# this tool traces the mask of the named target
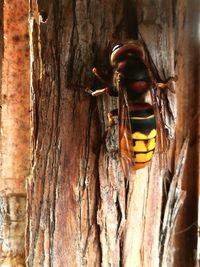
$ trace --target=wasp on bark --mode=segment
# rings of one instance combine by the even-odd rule
[[[110,58],[110,62],[113,69],[113,79],[112,84],[104,81],[96,68],[93,69],[93,73],[104,83],[107,84],[105,88],[94,91],[86,90],[94,96],[97,96],[104,93],[118,97],[118,109],[112,110],[108,114],[109,129],[115,124],[114,117],[118,115],[119,127],[119,154],[123,170],[126,176],[130,173],[130,169],[135,170],[142,168],[148,165],[152,158],[156,147],[156,140],[159,139],[159,145],[163,146],[163,139],[162,135],[163,131],[163,124],[159,108],[157,104],[156,90],[168,87],[168,86],[171,81],[175,81],[175,78],[169,78],[165,83],[158,83],[155,78],[147,52],[143,44],[138,41],[132,41],[124,44],[115,46],[112,51]],[[151,103],[146,102],[145,97],[149,93],[151,97]]]

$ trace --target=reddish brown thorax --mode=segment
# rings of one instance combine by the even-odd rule
[[[135,93],[142,94],[146,92],[148,90],[150,83],[145,81],[134,81],[136,82],[132,82],[128,84],[129,90],[133,91]]]

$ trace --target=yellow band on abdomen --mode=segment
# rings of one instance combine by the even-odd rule
[[[150,161],[153,155],[154,151],[151,151],[147,153],[138,153],[134,155],[134,159],[137,164],[137,162],[141,163],[144,163]]]
[[[133,138],[131,139],[144,140],[148,140],[156,137],[157,132],[156,129],[152,129],[154,130],[151,130],[149,134],[147,135],[140,132],[136,132],[132,133],[131,137]]]
[[[130,117],[130,119],[137,120],[146,120],[152,118],[156,117],[154,116],[156,115],[149,115],[151,116],[143,117]]]
[[[155,138],[144,140],[137,140],[133,142],[135,143],[134,146],[131,146],[131,150],[134,152],[147,152],[151,150],[155,149],[156,143],[156,139]]]

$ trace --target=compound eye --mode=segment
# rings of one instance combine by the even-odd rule
[[[123,44],[119,44],[115,46],[114,46],[112,50],[112,53],[118,49],[123,46]]]

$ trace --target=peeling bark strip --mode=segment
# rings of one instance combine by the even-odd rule
[[[28,19],[28,5],[27,0],[9,0],[5,1],[1,1],[1,9],[2,7],[1,17],[3,25],[1,31],[1,53],[1,86],[1,125],[0,148],[0,227],[0,266],[25,266],[24,236],[25,228],[26,200],[26,192],[25,188],[26,178],[29,174],[30,154],[30,112],[29,101],[30,97],[29,88],[29,50]]]
[[[184,202],[186,196],[186,192],[181,189],[181,186],[183,178],[184,169],[186,161],[188,150],[189,142],[190,140],[188,136],[184,142],[176,165],[175,172],[171,182],[165,207],[164,212],[162,227],[160,234],[160,266],[172,266],[174,262],[173,261],[172,239],[174,232],[175,227],[178,214],[180,211],[180,209]]]
[[[83,91],[87,87],[97,89],[99,85],[90,72],[94,65],[107,74],[110,72],[109,55],[112,46],[127,39],[137,38],[137,26],[135,14],[137,13],[139,28],[141,34],[148,46],[149,50],[158,69],[159,76],[163,79],[174,75],[175,59],[175,42],[172,34],[175,30],[176,16],[177,9],[168,1],[138,1],[137,8],[132,5],[133,1],[113,0],[98,1],[80,0],[73,1],[59,0],[42,1],[32,0],[30,7],[31,14],[30,23],[31,48],[32,126],[33,151],[32,172],[28,187],[27,266],[32,267],[95,266],[156,267],[161,266],[167,242],[164,242],[165,248],[159,249],[161,238],[163,211],[165,207],[163,185],[163,178],[170,173],[166,170],[158,171],[158,154],[154,157],[151,167],[138,171],[131,181],[124,180],[119,163],[117,149],[117,128],[113,128],[106,141],[102,143],[102,137],[107,126],[106,112],[116,106],[116,100],[104,97],[96,99],[92,98]],[[174,136],[174,119],[176,112],[176,96],[169,92],[163,92],[160,106],[165,110],[166,128],[170,137]],[[174,148],[172,145],[169,170],[174,176],[175,154]],[[171,227],[169,234],[171,239]]]

